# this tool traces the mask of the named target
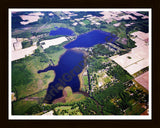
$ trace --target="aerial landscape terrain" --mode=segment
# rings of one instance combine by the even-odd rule
[[[150,45],[149,38],[149,11],[93,11],[49,11],[29,11],[11,11],[11,37],[10,41],[11,67],[11,90],[10,94],[11,100],[11,115],[37,115],[42,116],[65,115],[145,115],[149,115],[149,49]]]

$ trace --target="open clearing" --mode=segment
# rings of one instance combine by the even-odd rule
[[[58,45],[66,41],[68,41],[66,37],[60,37],[55,39],[45,40],[41,41],[40,44],[42,44],[42,46],[44,49],[49,48],[49,47],[54,45]],[[43,43],[44,43],[45,44],[43,44]]]
[[[149,85],[148,87],[149,83],[149,71],[146,72],[139,76],[135,78],[136,81],[148,90]]]
[[[53,104],[60,103],[71,103],[85,99],[85,96],[82,94],[78,92],[74,92],[73,94],[71,87],[68,86],[64,88],[63,92],[63,96],[59,98],[54,100],[53,103]]]
[[[129,15],[123,15],[123,12],[121,11],[104,11],[100,13],[104,15],[103,18],[106,19],[106,22],[109,23],[113,21],[114,20],[119,21],[123,19],[128,20],[130,19],[135,20],[138,18],[134,17],[133,16],[128,14]],[[118,16],[121,15],[122,14],[122,16]]]
[[[36,13],[31,13],[27,15],[20,15],[20,17],[23,18],[21,19],[25,21],[19,22],[24,25],[34,22],[38,21],[40,18],[40,16],[43,16],[45,14],[38,12]]]
[[[113,60],[125,69],[128,73],[132,75],[142,69],[148,66],[149,66],[149,50],[148,43],[144,42],[148,39],[148,33],[143,33],[143,37],[142,34],[142,32],[136,32],[131,34],[135,36],[137,35],[138,36],[132,39],[133,40],[136,42],[136,46],[138,47],[133,48],[129,53],[119,56],[121,55],[117,55],[110,58]]]
[[[34,53],[35,49],[37,49],[37,46],[31,46],[31,47],[23,49],[18,50],[16,51],[12,51],[12,58],[11,59],[12,61],[20,59],[25,57],[26,56],[30,55]]]

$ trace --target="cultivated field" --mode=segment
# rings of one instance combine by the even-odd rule
[[[66,41],[68,41],[66,37],[59,37],[59,38],[48,40],[44,40],[39,43],[43,45],[42,46],[44,49],[49,48],[49,47],[54,45],[58,45]],[[46,44],[43,44],[44,43]]]
[[[37,46],[31,46],[31,47],[19,50],[15,51],[12,51],[12,54],[11,61],[17,60],[21,58],[25,58],[23,57],[33,54],[35,49],[37,49]]]
[[[149,71],[146,72],[139,76],[135,78],[136,81],[148,90],[149,84]]]
[[[131,18],[132,20],[136,20],[137,18],[133,16],[128,14],[129,15],[123,15],[123,12],[121,11],[105,11],[100,13],[104,15],[103,18],[106,19],[106,22],[109,23],[113,21],[114,20],[118,21],[123,19],[128,20]],[[122,14],[122,16],[118,16],[121,15]]]
[[[45,14],[38,12],[36,13],[31,13],[27,15],[20,15],[20,17],[23,18],[21,19],[25,21],[19,22],[24,25],[34,22],[38,21],[40,18],[40,16],[43,16]]]
[[[110,58],[113,60],[121,66],[126,70],[132,75],[142,69],[148,66],[149,66],[149,49],[148,44],[143,40],[146,40],[148,38],[148,34],[143,33],[143,37],[142,34],[142,32],[137,32],[133,33],[133,35],[137,35],[137,37],[132,39],[133,40],[136,42],[136,47],[131,50],[132,51],[128,53],[120,56],[121,55],[117,55]]]

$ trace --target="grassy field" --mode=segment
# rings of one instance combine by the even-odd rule
[[[40,70],[44,69],[49,66],[47,65],[50,63],[40,62],[40,56],[32,56],[28,59],[26,59],[18,60],[12,63],[12,90],[16,92],[16,96],[18,99],[32,94],[39,91],[44,89],[47,88],[49,83],[54,80],[54,75],[53,71],[49,71],[46,73],[44,73],[38,74],[37,71]],[[55,64],[58,64],[59,58],[65,51],[65,49],[64,49],[55,53],[49,54],[49,59],[53,59]]]
[[[48,54],[50,60],[51,58],[52,60],[53,61],[55,65],[57,65],[59,61],[59,57],[66,51],[66,49],[62,49],[64,50],[61,50],[57,52],[52,54]]]
[[[72,90],[69,86],[68,86],[64,88],[64,90],[66,93],[66,97],[68,97],[72,95],[73,95]]]
[[[88,85],[88,76],[83,76],[84,85]]]
[[[48,89],[41,91],[38,93],[34,94],[31,96],[30,97],[30,98],[35,97],[40,98],[44,98],[46,94],[47,90]]]
[[[35,101],[31,101],[21,100],[22,101],[17,101],[12,103],[12,114],[15,115],[25,115],[25,113],[28,109],[34,105],[38,104],[38,101],[34,100]]]
[[[83,100],[84,98],[85,100],[85,96],[82,94],[76,93],[72,93],[72,90],[69,86],[64,89],[64,90],[66,93],[67,94],[65,98],[66,103],[71,103]]]
[[[83,23],[85,23],[87,25],[91,23],[89,20],[84,20]]]
[[[47,67],[49,65],[46,63],[40,63],[39,58],[37,57],[31,57],[32,59],[30,60],[24,59],[24,61],[18,61],[14,63],[13,62],[12,73],[12,90],[15,91],[17,99],[22,98],[37,92],[44,89],[48,87],[48,84],[52,81],[54,77],[54,73],[51,71],[50,71],[46,73],[38,74],[37,71],[43,69]],[[23,67],[25,67],[25,69],[23,70],[20,69]],[[26,73],[27,71],[29,75],[27,77]]]
[[[47,65],[50,63],[44,62],[40,62],[41,58],[41,56],[31,56],[26,58],[12,62],[12,92],[15,92],[15,95],[18,101],[15,101],[13,104],[13,114],[24,114],[27,109],[32,106],[39,103],[41,99],[43,99],[46,93],[46,89],[48,88],[48,84],[54,79],[55,75],[53,71],[50,71],[39,74],[36,71],[44,69],[49,66]],[[55,53],[54,53],[47,55],[55,61],[52,61],[56,64],[58,64],[59,59],[61,55],[65,52],[65,49],[63,49]],[[18,100],[22,98],[27,98],[29,99],[34,97],[36,99],[28,100]]]
[[[74,94],[70,96],[65,98],[66,99],[66,103],[72,103],[86,99],[84,98],[86,97],[82,94]]]
[[[82,115],[82,114],[79,109],[79,107],[72,108],[72,106],[59,106],[61,107],[57,107],[56,106],[55,111],[57,114],[58,115]]]

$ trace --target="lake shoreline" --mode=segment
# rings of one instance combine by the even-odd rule
[[[82,91],[82,89],[84,85],[84,81],[83,81],[83,75],[87,68],[87,66],[86,66],[86,58],[87,58],[88,54],[86,51],[82,51],[82,50],[80,50],[82,52],[84,53],[84,63],[85,63],[85,66],[82,71],[78,76],[80,81],[80,89],[79,90]],[[79,49],[78,49],[79,50]]]
[[[82,89],[84,85],[83,82],[84,84],[83,78],[83,74],[86,70],[86,66],[78,76],[80,81],[80,87],[79,91],[82,91]]]
[[[84,86],[83,82],[84,84],[83,79],[83,74],[86,70],[87,66],[85,66],[78,76],[80,83],[79,91],[77,92],[75,92],[75,94],[82,91],[82,89]],[[59,103],[60,102],[65,103],[66,94],[67,93],[63,91],[63,95],[59,98],[56,99],[51,102],[54,104]],[[83,51],[77,48],[74,48],[66,50],[66,52],[69,50],[73,50],[74,51],[83,53],[84,59],[85,64],[86,62],[86,58],[88,55],[89,54],[85,51]]]

